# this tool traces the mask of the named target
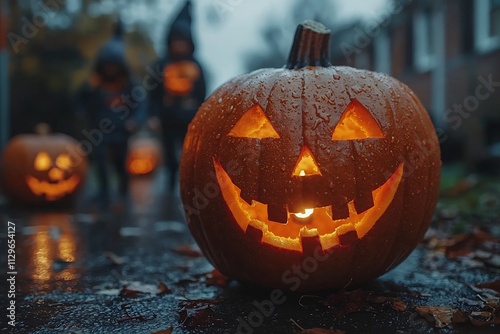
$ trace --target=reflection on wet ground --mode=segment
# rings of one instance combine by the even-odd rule
[[[291,333],[299,329],[290,319],[305,328],[318,327],[340,329],[353,333],[368,332],[430,333],[434,331],[432,323],[417,315],[414,305],[452,306],[467,308],[463,300],[477,300],[478,293],[469,286],[498,279],[498,270],[440,258],[440,269],[435,271],[428,263],[432,255],[425,246],[419,247],[402,265],[363,289],[377,295],[397,298],[408,307],[397,309],[386,303],[370,303],[352,312],[352,303],[344,304],[342,314],[322,299],[331,291],[306,297],[289,293],[284,304],[260,311],[258,305],[269,298],[269,291],[213,277],[211,265],[198,253],[182,217],[179,197],[164,194],[162,177],[157,176],[132,178],[129,198],[122,203],[114,202],[108,212],[99,212],[94,203],[83,199],[75,210],[56,210],[28,211],[21,209],[3,208],[0,217],[16,222],[17,280],[17,324],[15,331],[2,321],[2,330],[14,333],[153,333],[173,327],[175,333],[218,333],[237,332],[238,325],[242,333]],[[454,325],[441,332],[477,333],[495,333],[499,328],[485,326],[472,328],[468,325]],[[1,249],[6,250],[5,238],[1,239]],[[5,268],[5,260],[3,256],[0,263]]]

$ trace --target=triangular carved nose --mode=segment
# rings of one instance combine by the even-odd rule
[[[321,173],[313,155],[309,148],[306,146],[302,146],[301,151],[297,160],[295,167],[293,171],[292,176],[301,176],[321,175]]]

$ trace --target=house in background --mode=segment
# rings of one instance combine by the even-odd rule
[[[334,65],[347,65],[387,73],[399,79],[413,89],[429,112],[440,136],[444,159],[453,150],[465,158],[470,168],[491,156],[491,147],[500,143],[500,0],[393,0],[377,20],[360,22],[333,32],[332,52]]]

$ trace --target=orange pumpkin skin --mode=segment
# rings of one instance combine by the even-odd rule
[[[2,155],[2,177],[5,194],[13,201],[24,204],[37,205],[70,201],[78,193],[85,183],[87,168],[87,159],[78,146],[78,142],[69,136],[61,134],[48,134],[44,135],[22,134],[11,139]]]
[[[383,274],[404,260],[420,241],[428,227],[437,201],[441,162],[439,144],[428,114],[412,91],[402,83],[386,75],[347,67],[335,67],[324,65],[297,68],[265,69],[241,76],[223,85],[203,104],[190,125],[185,141],[181,161],[181,194],[190,231],[204,253],[214,266],[227,276],[263,286],[300,291],[316,290],[359,285]],[[315,170],[302,177],[295,172],[305,156],[313,157]],[[295,214],[306,208],[314,208],[314,213],[308,218],[301,220]],[[353,133],[338,130],[355,126],[356,122],[362,125],[361,132]],[[324,44],[316,40],[312,43],[306,33],[299,42],[308,45]],[[312,29],[306,24],[298,28],[310,34]],[[263,112],[268,119],[258,119]]]
[[[161,159],[161,147],[157,140],[150,138],[139,138],[133,140],[129,145],[126,162],[127,171],[128,171],[130,175],[138,176],[143,175],[149,175],[155,171]]]

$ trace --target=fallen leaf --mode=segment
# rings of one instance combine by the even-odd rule
[[[199,281],[199,279],[194,277],[189,277],[180,280],[176,282],[177,285],[181,285],[182,286],[191,283],[195,283]]]
[[[158,294],[160,291],[158,287],[154,285],[141,283],[139,282],[132,282],[125,285],[124,286],[120,291],[119,295],[123,297],[135,297],[140,294]]]
[[[191,257],[201,257],[202,255],[199,251],[192,248],[192,246],[186,245],[182,245],[172,249],[176,252],[184,256]]]
[[[482,289],[488,289],[493,290],[499,293],[500,293],[500,280],[497,280],[492,282],[482,283],[475,286]]]
[[[295,333],[300,334],[345,334],[345,331],[332,329],[318,328],[314,328],[306,329],[301,326],[295,321],[292,319],[289,320],[301,331]]]
[[[107,251],[103,253],[105,254],[104,255],[112,264],[117,265],[123,265],[125,262],[126,264],[126,259],[123,257],[121,257],[112,252],[108,251]]]
[[[188,317],[188,310],[184,308],[183,308],[178,311],[179,318],[179,322],[181,325],[184,324]]]
[[[222,274],[219,270],[215,269],[213,271],[207,274],[206,273],[206,277],[205,284],[208,286],[214,286],[225,287],[227,284],[228,278]]]
[[[453,259],[467,257],[473,260],[480,261],[484,264],[494,267],[500,267],[500,256],[496,255],[500,246],[500,239],[493,236],[486,231],[476,228],[472,233],[457,235],[445,238],[432,237],[428,242],[428,247],[438,252],[443,253],[449,258]]]
[[[395,300],[391,300],[390,304],[389,304],[391,308],[397,311],[402,312],[406,311],[407,309],[407,305],[402,301],[398,299],[393,299]]]
[[[171,334],[173,331],[173,327],[171,327],[167,328],[167,329],[154,332],[151,334]]]
[[[470,316],[470,320],[471,324],[477,327],[495,325],[500,325],[500,302],[498,299],[494,300],[485,300],[481,299],[485,302],[485,306],[482,311],[475,312],[471,312]]]
[[[425,306],[417,306],[416,310],[419,315],[427,318],[428,315],[432,316],[436,328],[443,328],[453,323],[462,323],[468,321],[466,314],[462,311],[454,308],[447,307]]]
[[[158,292],[157,294],[168,294],[172,292],[172,290],[164,283],[160,281],[158,287],[157,286]]]

